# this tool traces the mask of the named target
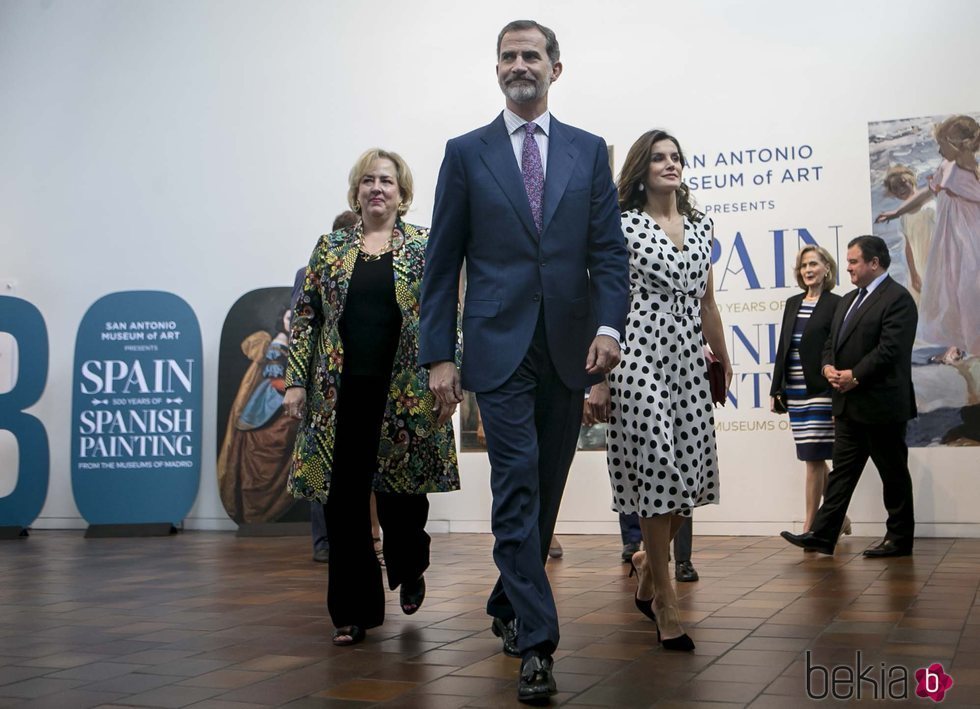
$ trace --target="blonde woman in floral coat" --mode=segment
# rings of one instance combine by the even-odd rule
[[[430,540],[424,529],[428,513],[427,493],[453,491],[460,487],[451,417],[456,407],[439,409],[428,387],[428,371],[418,365],[419,299],[427,231],[401,220],[413,197],[412,176],[405,161],[395,153],[373,148],[359,158],[350,172],[349,203],[362,219],[354,226],[321,237],[310,259],[303,290],[293,319],[284,404],[287,413],[301,419],[288,486],[293,495],[324,503],[330,544],[327,603],[336,631],[332,640],[338,645],[352,645],[364,639],[366,630],[381,624],[384,618],[384,589],[372,539],[369,500],[373,489],[384,537],[384,552],[389,588],[399,588],[402,612],[414,614],[423,602]]]

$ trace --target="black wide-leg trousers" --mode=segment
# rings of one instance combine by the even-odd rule
[[[366,629],[382,625],[385,600],[380,567],[373,546],[370,512],[372,483],[377,473],[377,457],[381,426],[388,397],[390,376],[343,375],[337,407],[335,445],[328,500],[324,505],[329,543],[327,607],[335,628],[353,625]],[[377,509],[384,540],[384,552],[389,588],[394,589],[402,583],[417,580],[428,567],[430,539],[425,530],[429,507],[426,496],[376,492]]]

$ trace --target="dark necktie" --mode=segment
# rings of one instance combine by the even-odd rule
[[[543,230],[542,206],[544,181],[543,169],[540,152],[534,134],[537,127],[535,123],[529,121],[525,126],[525,135],[523,141],[521,166],[524,183],[530,206],[533,220],[539,234]]]
[[[859,309],[863,301],[867,294],[867,290],[864,288],[860,288],[858,294],[858,295],[853,304],[845,316],[840,329],[839,334],[844,334],[850,321]]]

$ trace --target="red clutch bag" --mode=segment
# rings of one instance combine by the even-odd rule
[[[714,405],[724,405],[726,402],[726,394],[725,375],[723,366],[719,359],[715,356],[707,346],[704,346],[704,353],[707,365],[707,377],[709,384],[712,401]]]

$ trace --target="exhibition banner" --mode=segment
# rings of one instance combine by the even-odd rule
[[[202,408],[202,340],[197,318],[188,304],[174,294],[156,291],[132,291],[109,294],[92,304],[78,328],[74,359],[71,431],[71,482],[79,512],[91,524],[179,523],[191,509],[199,488]]]

